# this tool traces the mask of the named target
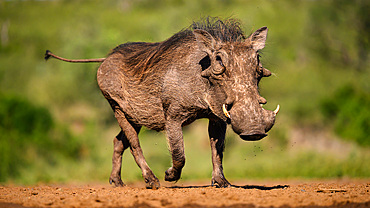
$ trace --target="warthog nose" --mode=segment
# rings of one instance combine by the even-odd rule
[[[255,141],[260,140],[265,137],[267,136],[267,134],[262,132],[256,131],[252,131],[254,132],[244,132],[239,135],[243,140],[250,141]]]

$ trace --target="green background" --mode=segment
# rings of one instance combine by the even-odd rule
[[[224,173],[231,182],[244,179],[277,178],[340,178],[345,177],[366,178],[370,177],[370,91],[369,36],[370,32],[369,1],[364,0],[284,1],[200,0],[151,1],[147,0],[128,1],[0,1],[0,183],[31,184],[39,183],[108,182],[111,167],[112,141],[119,129],[108,103],[101,94],[96,82],[97,64],[74,64],[51,60],[45,62],[43,58],[46,49],[66,58],[104,58],[113,47],[126,42],[141,41],[153,42],[162,41],[201,18],[209,15],[224,18],[239,18],[247,35],[264,25],[270,28],[266,46],[262,54],[262,62],[274,75],[261,81],[261,94],[269,101],[265,108],[271,110],[279,103],[281,108],[277,121],[267,138],[257,142],[245,142],[238,138],[232,131],[228,129],[224,159]],[[200,120],[184,128],[185,150],[187,162],[183,171],[182,181],[210,179],[212,169],[206,120]],[[163,181],[164,171],[172,165],[164,134],[145,129],[139,134],[146,159],[156,175]],[[130,153],[126,150],[123,161],[123,181],[129,183],[141,179],[141,173]]]

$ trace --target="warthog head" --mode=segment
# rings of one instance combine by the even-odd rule
[[[259,29],[247,38],[244,37],[239,27],[227,27],[235,30],[223,31],[223,34],[228,34],[227,39],[217,34],[210,34],[213,30],[206,31],[193,26],[196,39],[199,47],[206,55],[200,62],[203,70],[201,75],[209,80],[210,88],[207,100],[214,114],[231,124],[234,131],[244,140],[258,140],[265,137],[274,124],[275,117],[279,110],[279,105],[275,111],[266,110],[261,106],[266,103],[266,99],[259,95],[258,85],[262,77],[267,77],[271,75],[270,71],[261,66],[259,51],[264,48],[268,29],[265,26]]]

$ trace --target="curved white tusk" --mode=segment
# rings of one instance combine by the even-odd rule
[[[227,118],[231,119],[230,115],[226,108],[226,106],[224,103],[222,107],[223,111],[223,112]]]
[[[278,104],[277,107],[274,111],[275,115],[277,115],[280,109],[280,106]]]

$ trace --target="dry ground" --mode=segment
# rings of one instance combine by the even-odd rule
[[[361,180],[344,179],[340,180],[329,180],[299,181],[295,180],[267,181],[250,181],[238,182],[233,188],[217,188],[208,186],[206,182],[190,182],[173,184],[162,182],[162,188],[155,190],[146,190],[143,183],[128,184],[125,188],[115,188],[111,186],[98,184],[88,185],[54,185],[22,186],[0,186],[0,208],[7,207],[13,208],[30,207],[142,207],[150,208],[155,207],[238,207],[245,207],[249,208],[256,207],[370,207],[370,180]]]

